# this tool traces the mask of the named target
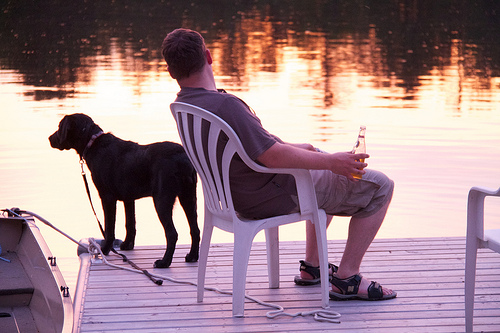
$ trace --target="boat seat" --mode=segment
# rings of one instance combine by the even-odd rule
[[[34,292],[34,288],[29,278],[25,272],[19,259],[16,253],[12,252],[8,252],[6,253],[1,253],[3,258],[10,260],[10,262],[0,260],[0,307],[5,307],[28,306]]]
[[[4,312],[0,310],[0,332],[17,332],[18,330],[16,321],[14,316],[9,312]]]
[[[41,331],[37,328],[30,310],[28,306],[23,306],[19,307],[14,307],[4,308],[0,307],[0,332],[4,333],[11,332],[39,332]]]

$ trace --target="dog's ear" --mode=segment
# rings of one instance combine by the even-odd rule
[[[66,142],[67,141],[68,131],[69,131],[72,124],[72,122],[70,118],[70,116],[66,116],[60,121],[59,126],[59,128],[57,132],[58,134],[58,139],[60,143]]]
[[[82,131],[85,132],[86,131],[85,126],[88,126],[81,118],[78,114],[74,114],[70,115],[67,115],[60,121],[59,126],[57,133],[58,149],[69,149],[73,148],[77,150],[81,148],[82,143],[80,142],[82,137],[84,138]]]

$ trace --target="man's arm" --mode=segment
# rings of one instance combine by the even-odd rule
[[[366,167],[367,163],[355,161],[361,159],[368,158],[369,154],[354,154],[347,152],[341,152],[332,154],[328,154],[316,152],[312,146],[307,144],[289,144],[276,142],[256,159],[265,166],[271,168],[294,168],[307,169],[330,170],[336,174],[343,175],[350,179],[354,179],[352,173],[360,175],[364,174],[365,170],[359,170]]]

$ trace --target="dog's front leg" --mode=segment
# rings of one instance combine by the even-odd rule
[[[120,246],[120,250],[133,250],[135,241],[136,231],[135,207],[135,200],[129,201],[124,201],[125,214],[126,222],[125,227],[126,225],[126,237],[124,241]]]
[[[105,221],[105,239],[101,246],[102,251],[106,256],[110,252],[113,247],[113,243],[115,239],[115,232],[116,210],[116,205],[117,201],[110,199],[105,199],[101,198],[104,213]]]

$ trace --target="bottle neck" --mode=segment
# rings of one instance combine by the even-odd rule
[[[366,128],[365,126],[361,126],[360,128],[358,137],[362,138],[361,137],[365,138],[363,137],[365,137]]]

